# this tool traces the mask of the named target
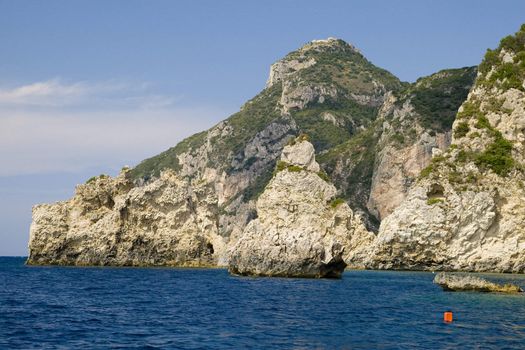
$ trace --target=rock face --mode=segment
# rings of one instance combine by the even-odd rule
[[[302,69],[308,68],[316,63],[315,59],[312,58],[305,60],[294,59],[285,61],[281,60],[275,63],[271,66],[268,80],[266,86],[267,88],[281,81],[290,75]]]
[[[475,85],[468,98],[459,111],[453,126],[452,146],[444,153],[435,155],[430,165],[422,171],[418,182],[410,191],[405,201],[389,216],[382,221],[368,267],[385,268],[517,272],[525,272],[525,166],[525,26],[515,36],[505,38],[497,50],[489,51],[479,70]]]
[[[293,277],[339,277],[346,266],[345,260],[355,265],[363,260],[362,251],[373,239],[374,235],[368,232],[344,201],[335,198],[337,192],[334,186],[321,177],[312,144],[299,138],[294,144],[285,147],[280,161],[277,166],[275,175],[257,201],[257,218],[249,223],[242,235],[232,250],[229,266],[230,273],[245,275]]]
[[[397,96],[389,94],[379,112],[378,120],[382,122],[380,138],[378,142],[370,193],[367,205],[368,210],[379,220],[384,219],[404,200],[410,188],[417,178],[421,170],[429,164],[433,154],[442,152],[450,145],[452,124],[460,104],[465,100],[475,78],[476,71],[474,67],[445,70],[419,80],[405,91]]]
[[[225,243],[218,233],[218,214],[216,208],[217,198],[206,184],[192,183],[179,177],[171,171],[165,171],[159,178],[145,186],[133,187],[131,182],[127,177],[129,171],[123,171],[117,178],[103,177],[94,178],[88,184],[77,186],[75,195],[70,201],[34,206],[33,211],[33,222],[31,226],[28,264],[105,265],[143,266],[148,265],[204,266],[214,266],[225,249]]]
[[[434,283],[439,285],[446,291],[464,291],[487,292],[505,293],[514,294],[523,292],[522,288],[516,285],[510,284],[500,285],[475,276],[443,273],[438,273],[434,279]]]

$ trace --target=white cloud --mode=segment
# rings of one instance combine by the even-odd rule
[[[77,96],[85,92],[85,86],[84,88],[80,82],[72,85],[62,85],[58,79],[43,82],[39,82],[10,89],[4,89],[0,90],[0,103],[30,103],[32,99],[46,97],[58,97]]]
[[[225,116],[226,111],[215,108],[184,108],[174,105],[176,98],[152,92],[151,88],[146,84],[131,86],[127,84],[78,82],[66,84],[56,79],[0,91],[0,176],[61,172],[76,172],[91,168],[110,167],[116,168],[125,165],[133,165],[146,157],[151,156],[172,146],[185,137],[208,128]]]
[[[120,107],[153,108],[169,106],[174,104],[180,97],[167,96],[151,93],[151,84],[143,82],[134,83],[112,80],[92,83],[87,81],[73,82],[66,82],[59,78],[9,88],[0,88],[0,107],[55,107],[80,106],[112,108]]]

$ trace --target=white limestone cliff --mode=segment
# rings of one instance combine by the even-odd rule
[[[127,171],[123,171],[117,178],[101,176],[77,187],[75,196],[67,201],[50,204],[37,205],[33,209],[33,222],[30,230],[29,253],[28,264],[97,265],[152,266],[164,265],[173,266],[214,266],[220,263],[226,248],[224,239],[218,234],[217,198],[206,183],[193,183],[181,178],[171,171],[165,171],[158,179],[144,186],[134,187],[126,177]]]

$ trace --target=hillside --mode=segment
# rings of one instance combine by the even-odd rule
[[[146,180],[159,175],[162,170],[168,168],[190,177],[206,177],[208,181],[216,183],[221,207],[227,212],[235,212],[246,203],[256,199],[270,179],[275,162],[287,140],[301,134],[308,134],[314,145],[321,166],[335,183],[344,198],[365,217],[369,227],[375,230],[381,217],[374,210],[370,211],[368,203],[371,190],[376,155],[391,144],[397,148],[414,144],[423,132],[435,138],[449,131],[457,109],[465,99],[475,76],[475,67],[442,71],[411,84],[401,82],[390,73],[373,65],[354,47],[341,40],[331,38],[326,40],[316,40],[291,53],[272,65],[266,88],[242,107],[240,111],[209,130],[189,137],[174,147],[141,163],[130,172],[135,180]],[[445,142],[431,141],[426,151],[427,155],[416,173],[429,162],[432,147],[445,148],[448,144],[448,135]],[[414,113],[407,117],[399,117],[398,112],[406,102],[412,106]],[[395,108],[384,112],[383,102],[396,96]],[[393,124],[383,131],[385,121]],[[381,137],[384,132],[388,134],[389,141]],[[405,127],[399,129],[401,118]],[[392,136],[389,129],[396,129]],[[412,119],[419,125],[412,125]]]

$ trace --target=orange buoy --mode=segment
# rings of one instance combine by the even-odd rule
[[[445,312],[444,313],[444,322],[449,323],[453,322],[453,315],[452,311],[447,311]]]

